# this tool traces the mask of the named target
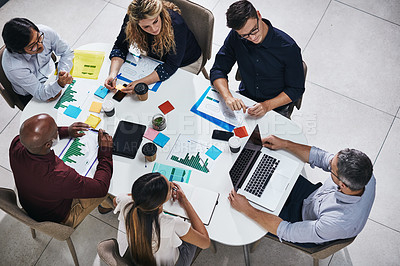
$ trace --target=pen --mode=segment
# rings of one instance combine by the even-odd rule
[[[91,131],[96,132],[97,132],[98,134],[99,130],[90,128]],[[108,133],[104,131],[103,130],[103,134],[107,134],[108,136]]]
[[[112,80],[110,85],[112,85],[114,81],[122,75],[122,73],[120,73]]]

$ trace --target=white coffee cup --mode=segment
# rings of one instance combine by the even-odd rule
[[[236,136],[232,136],[229,140],[228,142],[230,149],[232,153],[236,153],[240,151],[241,146],[241,142],[240,138]]]
[[[113,116],[115,113],[114,103],[110,100],[108,100],[104,102],[102,106],[104,113],[109,117]]]

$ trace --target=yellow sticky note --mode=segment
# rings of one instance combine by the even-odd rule
[[[102,103],[94,101],[93,101],[89,110],[89,111],[93,112],[100,113],[102,105]]]
[[[116,89],[119,90],[123,89],[124,88],[123,85],[119,84],[117,86],[116,84]]]
[[[91,113],[87,119],[86,119],[85,123],[89,125],[90,126],[95,129],[97,127],[101,120],[101,118],[93,115]]]

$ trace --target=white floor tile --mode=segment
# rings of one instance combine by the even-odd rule
[[[106,224],[91,216],[87,216],[83,222],[77,227],[76,231],[72,234],[71,238],[75,248],[80,265],[99,265],[100,263],[97,253],[97,245],[100,241],[111,238],[116,238],[117,234],[117,230]],[[73,265],[73,260],[67,245],[66,241],[59,241],[53,238],[50,243],[38,261],[37,265]]]
[[[18,0],[9,1],[8,3],[1,8],[0,25],[4,25],[6,22],[15,17],[25,17],[27,18],[36,24],[44,24],[53,28],[65,40],[72,46],[81,34],[85,31],[87,27],[104,7],[107,3],[102,0],[92,0],[82,1],[78,0],[62,1],[43,0],[39,3],[34,4],[30,1]],[[1,38],[1,46],[4,42]]]
[[[15,136],[19,134],[21,112],[19,112],[13,119],[7,127],[0,135],[2,141],[0,141],[0,165],[5,168],[11,170],[9,162],[9,149],[11,142]]]
[[[353,265],[373,266],[378,265],[399,265],[400,251],[400,233],[370,220],[369,219],[364,229],[357,237],[353,243],[347,247]]]
[[[377,222],[381,223],[394,229],[400,231],[400,215],[399,211],[400,207],[400,196],[399,192],[400,182],[399,174],[400,170],[400,154],[399,150],[400,144],[400,120],[396,119],[389,133],[378,158],[374,166],[374,173],[377,181],[376,196],[375,201],[370,216],[370,218]]]
[[[308,80],[347,96],[394,115],[400,104],[398,89],[400,82],[400,76],[395,74],[400,72],[400,53],[398,53],[398,43],[400,43],[400,32],[399,27],[340,3],[332,1],[327,12],[304,53],[303,58],[309,67]]]
[[[17,107],[13,108],[10,107],[4,99],[4,98],[0,96],[0,113],[2,114],[0,117],[0,132],[2,132],[5,128],[19,111],[19,110]]]
[[[397,0],[372,1],[359,0],[341,0],[339,1],[345,3],[351,6],[379,17],[386,20],[390,21],[399,25],[400,23],[400,2]]]

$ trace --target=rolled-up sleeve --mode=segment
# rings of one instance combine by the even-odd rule
[[[232,45],[233,39],[233,31],[231,31],[228,36],[225,40],[223,45],[220,49],[215,58],[215,61],[213,66],[211,70],[210,71],[210,77],[211,85],[216,79],[223,78],[228,79],[228,75],[230,72],[237,59],[236,58],[235,51],[233,48],[233,43]]]
[[[285,82],[285,86],[284,91],[289,97],[293,101],[295,101],[301,97],[305,90],[304,86],[305,80],[301,54],[300,49],[295,43],[286,49],[287,52],[285,66],[285,72],[284,76]]]
[[[58,70],[60,71],[64,71],[68,72],[72,69],[73,63],[74,53],[72,49],[70,47],[67,42],[60,38],[59,34],[53,30],[49,30],[48,33],[52,35],[51,38],[51,43],[52,51],[58,56],[60,56],[60,59],[58,63]]]
[[[314,146],[312,146],[310,152],[309,159],[309,163],[312,168],[317,167],[322,169],[327,172],[330,171],[329,161],[334,157],[334,155],[325,151]]]

